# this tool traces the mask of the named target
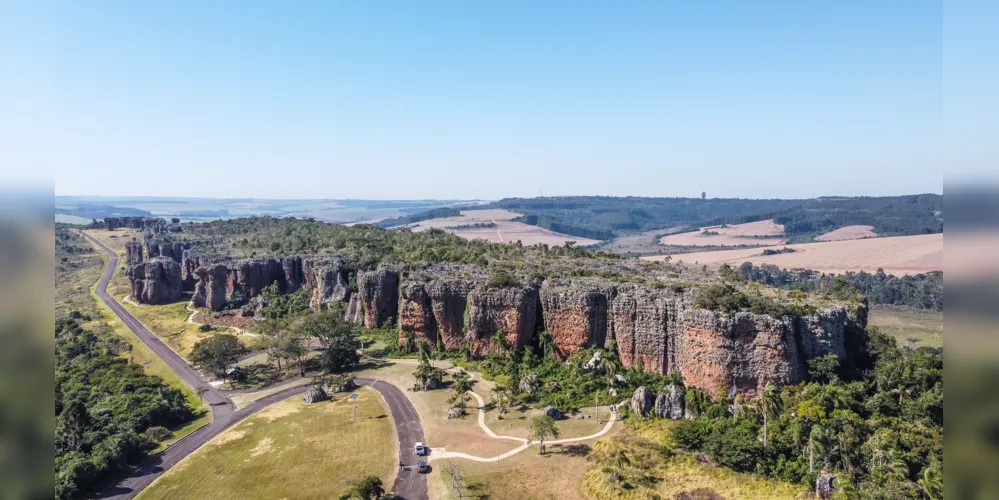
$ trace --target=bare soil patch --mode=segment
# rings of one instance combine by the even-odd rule
[[[772,264],[784,268],[802,268],[837,274],[849,271],[875,272],[879,267],[889,274],[901,275],[943,270],[943,234],[923,235],[879,238],[787,245],[797,251],[791,253],[763,256],[761,248],[689,253],[673,256],[673,261],[692,265],[716,267],[726,264],[737,266],[747,261],[757,265]],[[648,260],[663,260],[666,256],[641,257]]]
[[[510,220],[521,215],[517,213],[501,209],[490,209],[486,210],[469,210],[460,212],[462,216],[432,219],[408,226],[416,231],[420,231],[435,228],[447,231],[467,239],[482,239],[496,243],[512,243],[520,240],[525,245],[532,245],[538,243],[544,243],[550,245],[562,245],[568,241],[574,241],[581,246],[596,244],[600,241],[557,233],[538,227]],[[476,224],[494,224],[494,227],[448,229],[449,227],[464,226],[472,226]]]
[[[729,246],[752,245],[776,245],[785,243],[784,227],[771,220],[764,220],[755,222],[733,225],[703,227],[696,231],[665,236],[659,239],[662,245],[688,246]]]
[[[878,236],[873,230],[873,226],[865,225],[853,225],[842,227],[815,237],[815,241],[838,241],[858,239],[869,238],[873,238]]]
[[[255,323],[252,317],[244,317],[237,311],[212,311],[205,309],[201,309],[196,313],[192,319],[195,323],[208,324],[214,326],[222,326],[233,327],[245,330],[252,326]]]

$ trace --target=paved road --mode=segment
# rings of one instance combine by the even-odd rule
[[[402,463],[407,466],[406,470],[400,469],[397,475],[393,486],[393,490],[397,497],[409,500],[428,500],[428,490],[426,476],[418,472],[415,467],[419,460],[427,460],[427,457],[417,457],[414,452],[414,446],[416,442],[425,442],[422,426],[415,408],[405,395],[396,387],[383,381],[367,379],[354,379],[358,384],[372,387],[381,393],[389,407],[394,419],[399,440],[399,456]]]
[[[227,428],[268,406],[305,391],[308,386],[298,386],[264,397],[243,408],[236,410],[224,391],[210,386],[204,378],[179,355],[152,333],[128,311],[107,293],[107,286],[118,267],[118,255],[91,235],[81,233],[89,240],[109,254],[109,263],[97,286],[97,295],[148,347],[162,359],[191,387],[205,386],[209,389],[203,396],[210,405],[212,414],[212,422],[187,436],[159,454],[153,456],[124,479],[101,494],[99,498],[119,500],[131,499],[166,470],[203,445]],[[408,465],[415,465],[416,458],[413,453],[415,441],[424,441],[422,427],[415,409],[403,393],[393,386],[384,382],[370,379],[356,379],[359,384],[369,386],[379,391],[385,399],[396,423],[399,440],[401,460]],[[428,498],[426,477],[414,471],[399,471],[393,489],[399,497],[409,500],[424,500]]]

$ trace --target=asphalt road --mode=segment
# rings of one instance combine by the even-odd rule
[[[305,391],[308,386],[294,387],[265,397],[237,411],[224,392],[213,387],[180,356],[151,332],[129,312],[107,293],[107,286],[118,267],[118,256],[109,248],[89,235],[81,233],[89,240],[109,254],[110,261],[98,284],[96,291],[99,298],[156,354],[161,358],[191,387],[205,386],[208,390],[204,395],[205,401],[211,405],[212,422],[183,438],[162,452],[153,456],[134,470],[130,475],[100,494],[98,498],[121,500],[132,498],[170,467],[206,443],[227,428],[268,406]],[[424,441],[422,427],[415,409],[405,395],[395,387],[382,381],[367,379],[355,379],[358,384],[372,387],[382,394],[395,420],[399,441],[401,462],[414,466],[412,470],[400,470],[396,478],[393,489],[398,497],[410,500],[424,500],[428,498],[426,477],[415,470],[417,458],[413,451],[415,442]]]

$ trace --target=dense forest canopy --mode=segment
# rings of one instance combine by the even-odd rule
[[[507,198],[480,208],[501,208],[525,214],[521,221],[570,235],[598,239],[607,239],[632,232],[750,222],[769,219],[784,225],[786,234],[793,241],[807,241],[822,233],[847,225],[871,225],[880,236],[910,235],[943,232],[943,196],[933,194],[888,197],[825,197],[807,200],[596,197]]]

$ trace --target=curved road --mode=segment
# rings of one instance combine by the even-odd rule
[[[209,389],[204,395],[204,400],[210,404],[213,422],[184,437],[168,448],[152,457],[137,468],[127,477],[101,494],[99,498],[123,500],[132,498],[170,467],[206,443],[227,428],[266,407],[306,390],[308,386],[298,386],[264,397],[237,411],[225,392],[209,385],[205,379],[178,354],[152,333],[128,311],[107,293],[107,287],[118,266],[118,255],[98,240],[85,233],[81,234],[109,255],[109,262],[97,286],[97,295],[154,353],[162,359],[191,387],[205,387]],[[382,381],[367,379],[355,379],[358,384],[372,387],[380,392],[388,405],[396,425],[399,442],[399,457],[404,463],[412,456],[415,442],[424,441],[422,427],[415,409],[405,395],[395,387]],[[423,500],[428,498],[426,477],[414,470],[399,470],[392,490],[402,499]]]

